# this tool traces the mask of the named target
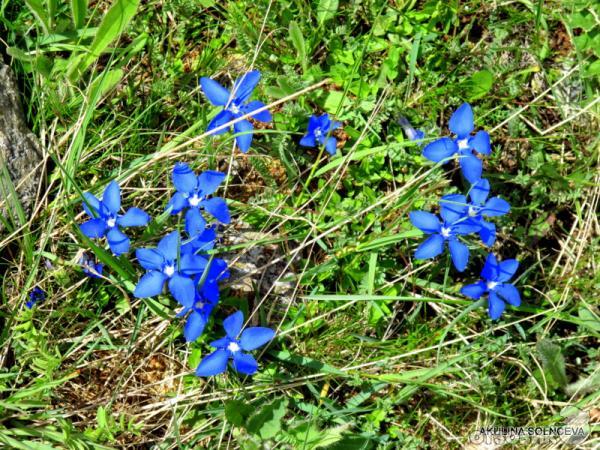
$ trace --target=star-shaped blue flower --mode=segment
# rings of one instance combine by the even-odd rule
[[[448,158],[454,155],[458,155],[461,169],[464,176],[470,183],[475,183],[481,178],[482,170],[482,161],[473,154],[473,150],[483,155],[489,155],[491,151],[490,137],[488,133],[482,130],[477,132],[473,137],[471,134],[474,129],[474,121],[472,107],[467,103],[463,103],[452,115],[449,122],[449,129],[457,136],[454,140],[448,137],[444,137],[430,143],[423,149],[423,156],[434,162],[439,162]]]
[[[234,83],[233,89],[231,93],[217,82],[209,78],[205,77],[200,79],[200,84],[203,91],[211,103],[216,106],[222,106],[223,110],[217,114],[208,126],[207,131],[210,131],[235,119],[264,107],[264,103],[256,100],[252,101],[248,101],[261,76],[259,71],[255,70],[246,73]],[[247,120],[243,120],[234,124],[234,130],[237,135],[236,142],[241,151],[245,153],[248,151],[251,145],[253,133],[253,125]],[[251,115],[251,117],[261,122],[270,122],[273,118],[269,111],[265,110]],[[217,135],[230,131],[230,127],[213,133]]]
[[[443,222],[439,220],[437,216],[431,213],[423,211],[412,211],[410,214],[410,219],[413,225],[429,236],[417,249],[414,255],[415,259],[427,259],[436,257],[443,252],[446,241],[447,242],[453,263],[457,270],[462,272],[467,267],[469,256],[469,250],[467,246],[458,240],[458,236],[473,233],[479,231],[479,227],[465,220],[459,221],[461,216],[449,210],[441,210]]]
[[[239,311],[224,319],[223,325],[226,336],[209,344],[217,350],[205,357],[200,363],[195,372],[197,376],[213,376],[224,372],[227,367],[227,363],[231,358],[233,368],[237,371],[243,374],[250,375],[254,374],[258,368],[258,364],[252,355],[242,352],[254,350],[264,345],[275,337],[275,331],[265,327],[251,327],[244,330],[239,338],[237,338],[242,328],[244,320],[243,314]]]
[[[327,113],[320,116],[313,115],[309,118],[309,122],[307,132],[300,141],[300,145],[307,147],[325,146],[325,148],[330,155],[335,155],[336,151],[337,141],[334,137],[329,136],[333,131],[341,126],[341,123],[336,121],[332,121]]]
[[[518,269],[519,263],[516,259],[510,259],[498,262],[494,254],[490,253],[487,258],[481,273],[482,280],[476,283],[464,286],[460,292],[464,295],[473,299],[478,299],[487,293],[488,295],[488,309],[489,315],[492,320],[497,320],[501,315],[505,309],[507,303],[517,307],[521,305],[521,300],[519,292],[513,284],[508,283]]]
[[[229,278],[229,273],[227,269],[227,264],[223,259],[214,258],[209,263],[208,267],[201,273],[197,275],[194,280],[196,287],[196,295],[192,308],[185,308],[179,315],[184,315],[191,310],[184,328],[184,336],[188,342],[194,341],[201,336],[208,321],[211,313],[219,301],[220,295],[218,283],[223,280]]]
[[[217,171],[206,171],[197,176],[186,163],[178,163],[173,167],[172,180],[177,192],[173,196],[168,203],[166,209],[171,208],[171,214],[175,215],[187,208],[185,216],[185,226],[187,233],[193,236],[204,231],[206,227],[206,222],[201,213],[202,209],[224,224],[230,223],[230,216],[228,207],[224,199],[219,197],[205,198],[210,194],[214,193],[225,178],[225,174]]]
[[[190,277],[202,272],[207,264],[207,260],[201,256],[190,253],[182,254],[180,250],[180,237],[179,232],[175,231],[166,236],[158,243],[157,248],[142,248],[136,250],[136,256],[141,266],[148,271],[140,278],[133,295],[138,298],[144,298],[156,296],[162,292],[164,285],[167,281],[169,290],[173,296],[182,306],[192,308],[195,297],[195,286],[193,281]]]
[[[129,251],[130,243],[129,239],[119,228],[134,226],[146,226],[150,218],[145,212],[138,208],[132,207],[123,215],[119,214],[121,205],[120,190],[119,185],[113,180],[107,187],[103,194],[102,201],[98,200],[95,196],[88,192],[84,193],[85,202],[83,204],[83,210],[92,218],[80,225],[80,231],[89,238],[101,238],[106,236],[111,251],[118,256]]]
[[[466,197],[460,194],[452,194],[443,196],[440,202],[441,211],[449,211],[466,219],[470,222],[480,227],[479,233],[483,243],[487,246],[492,246],[496,238],[496,228],[495,224],[484,220],[484,217],[493,217],[505,215],[510,211],[510,204],[505,200],[498,197],[487,199],[490,191],[490,182],[486,179],[481,179],[473,184],[469,193],[470,202],[467,202]]]

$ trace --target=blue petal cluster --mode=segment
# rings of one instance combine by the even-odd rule
[[[212,104],[223,108],[208,125],[207,131],[211,131],[236,119],[248,114],[254,119],[261,122],[269,122],[273,119],[271,113],[267,110],[253,112],[265,107],[264,103],[256,100],[248,101],[260,79],[261,75],[257,69],[246,73],[234,83],[231,93],[216,81],[210,78],[204,77],[200,78],[200,85],[205,95]],[[236,134],[236,142],[241,151],[245,153],[249,150],[252,142],[254,128],[251,122],[247,120],[242,120],[235,123],[233,127]],[[213,134],[218,135],[229,131],[231,126],[218,130]]]
[[[83,209],[91,219],[80,225],[81,232],[89,238],[101,238],[106,236],[109,247],[113,253],[117,256],[128,252],[130,247],[130,240],[121,230],[121,228],[136,226],[145,226],[149,221],[149,216],[142,210],[138,208],[131,208],[123,215],[119,214],[121,207],[121,195],[119,186],[114,180],[107,186],[100,201],[95,196],[88,192],[84,193],[84,198]]]
[[[440,200],[440,219],[435,215],[425,211],[412,211],[409,216],[412,224],[429,236],[418,247],[414,255],[416,259],[427,259],[436,257],[443,252],[447,244],[453,264],[458,271],[464,271],[469,261],[469,247],[462,241],[466,235],[477,233],[485,246],[492,246],[496,240],[496,225],[486,219],[506,215],[510,210],[510,203],[499,197],[488,198],[490,193],[490,182],[482,177],[482,162],[473,152],[485,155],[491,154],[490,136],[486,131],[481,130],[472,136],[474,128],[472,107],[467,103],[463,103],[452,115],[449,122],[449,128],[456,136],[455,138],[443,137],[432,142],[423,148],[423,156],[435,162],[441,162],[457,154],[464,177],[471,185],[467,194],[451,194],[442,196]],[[505,308],[505,302],[515,306],[520,306],[520,297],[517,289],[511,284],[505,283],[514,275],[519,263],[513,259],[497,263],[495,256],[490,252],[482,272],[483,281],[465,287],[460,291],[466,296],[477,299],[488,293],[489,316],[494,320],[498,319]]]
[[[239,310],[228,317],[223,322],[223,327],[227,336],[210,343],[210,345],[217,350],[203,358],[195,372],[197,376],[212,376],[222,373],[226,370],[228,361],[232,360],[232,367],[238,372],[247,375],[252,375],[257,371],[258,365],[254,357],[250,354],[245,352],[254,350],[264,345],[273,339],[275,335],[274,331],[269,328],[263,327],[253,327],[247,328],[240,334],[244,320],[243,314]]]
[[[79,261],[79,265],[81,265],[83,271],[88,277],[93,278],[101,278],[104,266],[103,264],[95,261],[94,258],[86,254],[84,254]]]
[[[33,306],[37,303],[46,299],[46,293],[40,288],[36,286],[29,294],[29,300],[26,302],[25,306],[29,309],[33,308]]]
[[[332,121],[327,113],[320,116],[312,115],[309,119],[307,133],[303,136],[299,143],[303,146],[308,147],[324,146],[327,151],[331,156],[336,154],[337,141],[335,137],[330,136],[333,131],[341,126],[341,123],[336,121]]]

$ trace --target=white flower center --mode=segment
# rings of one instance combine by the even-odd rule
[[[114,217],[110,217],[107,221],[106,219],[106,223],[109,228],[113,228],[116,224],[116,218]]]
[[[174,274],[175,270],[174,266],[172,265],[167,265],[169,266],[165,266],[163,270],[163,273],[169,277],[170,277]]]
[[[234,353],[240,350],[240,346],[235,342],[230,342],[228,345],[227,349],[233,353]]]
[[[200,203],[201,199],[197,194],[195,194],[190,198],[188,200],[190,206],[195,207]]]
[[[238,106],[234,103],[232,103],[229,108],[230,111],[234,114],[239,114],[240,112],[240,110]]]
[[[195,303],[195,308],[198,309],[202,309],[204,306],[205,305],[204,302],[200,301],[199,301]]]
[[[498,284],[498,282],[494,281],[488,281],[487,284],[487,289],[489,290],[493,290]]]
[[[460,150],[469,149],[468,138],[463,138],[465,139],[458,140],[457,143],[458,146]]]
[[[442,227],[440,232],[443,237],[446,238],[450,237],[451,231],[451,229],[450,228]]]
[[[314,130],[314,135],[317,139],[318,138],[322,136],[322,131],[320,127],[319,127]]]
[[[469,206],[468,213],[468,214],[470,217],[474,217],[478,215],[478,208],[477,208],[473,206]]]

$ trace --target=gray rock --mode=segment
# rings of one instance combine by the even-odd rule
[[[27,127],[19,99],[19,92],[15,80],[9,67],[0,62],[0,213],[4,219],[16,218],[15,204],[17,200],[24,210],[27,216],[30,212],[36,197],[42,169],[42,153],[36,137]],[[17,192],[17,199],[12,195],[13,187]],[[3,223],[0,219],[0,232],[3,228]],[[10,178],[11,183],[6,179],[7,172]]]

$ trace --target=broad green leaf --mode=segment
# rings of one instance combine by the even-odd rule
[[[119,38],[133,17],[139,5],[139,0],[116,0],[104,17],[99,27],[96,35],[89,49],[89,51],[76,66],[70,76],[75,82],[84,72],[107,48],[110,44]]]
[[[281,422],[286,412],[288,404],[288,400],[284,398],[279,398],[264,406],[255,414],[249,418],[246,427],[248,432],[259,436],[263,439],[270,439],[278,435],[281,429]]]
[[[289,34],[293,45],[297,52],[297,58],[298,62],[302,65],[303,71],[306,71],[306,46],[304,38],[301,29],[295,21],[291,21],[289,27]]]
[[[72,17],[74,25],[77,30],[82,28],[85,24],[85,20],[86,14],[88,7],[88,0],[71,0],[70,4],[71,6]]]
[[[475,72],[470,78],[467,83],[467,86],[469,91],[468,96],[470,100],[478,99],[486,95],[491,89],[493,85],[493,77],[492,73],[487,70],[480,70],[482,71]]]
[[[327,21],[333,18],[338,9],[339,5],[339,0],[320,0],[317,9],[317,21],[319,26],[321,26]]]
[[[562,387],[566,386],[567,380],[565,365],[565,360],[560,346],[553,343],[549,340],[545,339],[540,341],[535,345],[542,362],[542,365],[547,376],[549,375],[554,383],[559,386]]]
[[[41,1],[42,0],[25,0],[26,5],[27,5],[39,22],[44,31],[45,34],[48,34],[50,30],[49,19],[48,14]]]
[[[250,405],[240,400],[230,400],[225,405],[225,415],[227,420],[232,424],[238,427],[243,427],[247,419],[253,411],[253,407]]]

